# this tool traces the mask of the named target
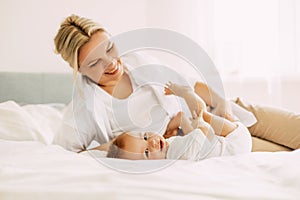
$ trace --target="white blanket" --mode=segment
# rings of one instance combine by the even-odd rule
[[[97,154],[79,154],[68,151],[59,146],[50,144],[56,129],[55,125],[61,118],[61,112],[48,105],[34,105],[22,107],[12,102],[0,105],[0,200],[13,199],[53,199],[57,200],[62,199],[131,199],[219,199],[297,199],[300,195],[300,150],[289,152],[263,153],[253,153],[236,156],[218,157],[196,162],[183,160],[177,161],[164,160],[148,161],[138,161],[104,158],[95,158]]]

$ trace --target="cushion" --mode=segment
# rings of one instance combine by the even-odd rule
[[[260,138],[262,138],[292,149],[296,149],[300,148],[300,114],[295,113],[291,112],[281,109],[269,106],[253,105],[239,98],[235,100],[236,103],[254,114],[257,119],[257,123],[250,127],[249,128],[251,135]]]
[[[6,140],[23,141],[38,141],[42,142],[46,144],[51,144],[55,133],[56,133],[57,124],[59,124],[62,119],[62,112],[58,109],[49,104],[30,104],[21,106],[14,101],[8,101],[0,103],[0,139]]]

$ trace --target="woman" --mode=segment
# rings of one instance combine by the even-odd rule
[[[56,51],[74,69],[74,77],[77,87],[72,102],[66,110],[64,117],[64,121],[53,142],[59,144],[70,150],[78,152],[85,149],[90,145],[91,141],[95,140],[101,144],[108,142],[119,134],[125,131],[133,131],[142,127],[148,130],[163,134],[166,130],[171,119],[180,111],[174,100],[164,96],[163,91],[160,93],[159,89],[152,86],[147,86],[140,84],[132,71],[132,63],[123,61],[129,58],[120,58],[116,47],[109,39],[110,35],[103,27],[91,20],[81,17],[75,15],[71,15],[64,20],[55,38],[55,43]],[[205,102],[209,107],[216,108],[217,114],[222,115],[231,121],[233,118],[231,108],[228,103],[213,91],[208,88],[204,83],[196,82],[193,85],[195,91]],[[148,60],[144,56],[135,54],[131,60]],[[122,111],[126,107],[126,116]],[[149,112],[152,115],[149,120]],[[131,102],[135,105],[130,107]]]

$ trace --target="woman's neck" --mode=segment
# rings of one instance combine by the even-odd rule
[[[115,85],[107,86],[103,87],[99,86],[103,89],[109,94],[114,97],[120,99],[125,99],[131,95],[133,91],[133,90],[132,86],[131,81],[127,73],[124,73],[122,77],[119,82]]]

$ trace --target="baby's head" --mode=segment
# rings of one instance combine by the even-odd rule
[[[168,143],[166,141],[161,135],[154,133],[149,132],[139,133],[135,133],[125,132],[120,135],[113,140],[108,150],[107,157],[114,158],[118,158],[134,160],[157,159],[165,159],[168,147]]]

